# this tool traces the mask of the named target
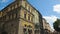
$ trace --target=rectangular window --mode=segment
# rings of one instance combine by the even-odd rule
[[[8,10],[9,11],[12,9],[9,7]]]
[[[12,11],[14,8],[14,6],[12,6]]]
[[[6,17],[5,15],[5,19],[6,21]]]
[[[14,14],[14,20],[16,18],[16,14]]]
[[[4,21],[4,17],[3,15],[3,19]]]
[[[10,16],[10,19],[12,19],[12,13]]]
[[[26,19],[27,12],[25,10],[24,13],[24,18]]]
[[[19,9],[16,14],[16,18],[19,18],[20,16],[20,14]]]
[[[7,14],[6,19],[7,21],[9,18]]]
[[[16,3],[15,8],[17,8],[17,4]]]
[[[16,17],[17,19],[18,15],[16,12]]]
[[[12,13],[12,18],[13,20],[14,16]]]
[[[10,19],[10,14],[9,16],[9,21]]]
[[[26,14],[24,14],[24,18],[26,19]]]
[[[30,12],[30,5],[28,8]]]
[[[33,17],[32,15],[31,20],[33,23]]]
[[[7,17],[3,16],[3,20],[7,19],[5,18]]]
[[[30,15],[28,15],[28,20],[30,20]]]
[[[27,8],[27,3],[25,3],[25,8]]]

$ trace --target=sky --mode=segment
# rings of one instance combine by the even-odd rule
[[[0,10],[1,10],[8,5],[14,1],[15,0],[0,0]]]
[[[53,25],[53,24],[57,19],[58,17],[60,20],[60,0],[31,0],[33,1],[29,0],[28,1],[38,10],[40,10],[38,11],[42,14],[43,18],[45,18],[48,23],[49,23],[51,28],[53,29],[51,30],[54,30]]]
[[[45,18],[50,25],[53,30],[53,25],[54,21],[56,21],[58,17],[60,20],[60,0],[28,0],[28,2],[32,5],[42,14],[43,18]],[[15,0],[0,0],[0,10],[1,10],[8,5],[14,1]]]

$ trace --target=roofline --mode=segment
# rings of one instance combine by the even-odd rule
[[[33,4],[32,6],[27,0],[27,3],[34,9],[42,16],[42,15],[34,6],[33,8]],[[11,3],[1,10],[0,11],[0,12],[4,10],[11,5],[17,1],[15,1]]]
[[[31,4],[27,1],[29,5],[32,5],[30,6],[34,9],[42,16],[42,14]]]

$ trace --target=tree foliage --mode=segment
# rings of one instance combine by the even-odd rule
[[[57,19],[53,24],[53,26],[56,31],[60,32],[60,19]]]

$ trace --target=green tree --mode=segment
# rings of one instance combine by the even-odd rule
[[[53,24],[53,26],[56,31],[60,32],[60,19],[57,19]]]

